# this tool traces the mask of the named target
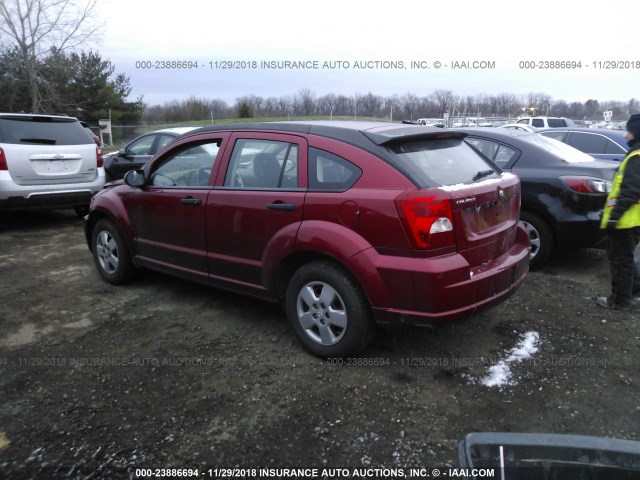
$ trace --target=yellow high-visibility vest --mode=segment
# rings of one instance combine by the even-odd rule
[[[635,156],[640,156],[640,150],[635,150],[627,155],[622,162],[615,175],[612,183],[612,187],[607,199],[601,222],[601,228],[605,228],[610,218],[612,210],[616,204],[624,174],[624,171],[630,159]],[[620,218],[616,225],[616,229],[626,229],[640,226],[640,201],[630,207]]]

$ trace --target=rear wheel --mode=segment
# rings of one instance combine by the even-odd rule
[[[547,261],[551,254],[553,249],[553,237],[550,228],[542,218],[535,214],[527,212],[521,212],[521,219],[525,225],[530,239],[530,244],[531,250],[529,259],[531,268],[535,268],[540,266]]]
[[[107,219],[102,219],[97,222],[92,232],[92,250],[95,262],[99,272],[103,279],[112,284],[119,284],[124,283],[132,278],[136,272],[136,268],[132,261],[130,253],[122,235],[112,222]]]
[[[373,339],[374,327],[369,304],[357,283],[342,269],[329,261],[317,261],[302,266],[292,277],[287,288],[286,303],[287,316],[300,341],[312,353],[320,357],[341,357],[352,355],[365,348]]]

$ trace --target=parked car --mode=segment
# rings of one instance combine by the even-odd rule
[[[599,159],[611,160],[621,162],[625,157],[628,150],[628,146],[624,130],[601,129],[591,128],[557,128],[538,131],[540,134],[563,142],[581,151]]]
[[[532,127],[539,128],[550,128],[575,127],[573,120],[563,117],[556,117],[538,116],[534,117],[528,116],[519,117],[515,123],[528,125]]]
[[[510,124],[505,124],[498,127],[499,128],[512,129],[524,131],[529,132],[535,132],[539,129],[538,128],[527,125],[529,124],[521,123],[508,123]]]
[[[366,122],[287,122],[207,127],[184,135],[142,168],[128,172],[123,181],[111,184],[94,198],[86,224],[86,237],[100,275],[106,281],[117,285],[130,279],[142,267],[274,302],[281,302],[297,336],[308,350],[322,358],[354,354],[371,341],[375,323],[435,325],[461,318],[502,301],[520,285],[528,270],[529,240],[523,224],[519,221],[520,185],[517,177],[485,159],[463,141],[463,134],[432,127]]]
[[[522,195],[521,218],[527,227],[531,241],[531,267],[541,266],[555,250],[567,248],[583,248],[597,246],[603,241],[604,235],[599,226],[601,215],[612,178],[619,164],[611,161],[597,160],[561,142],[538,134],[506,129],[458,129],[468,134],[465,141],[506,170],[517,174],[522,182]]]
[[[76,118],[64,116],[0,113],[0,210],[41,209],[75,209],[80,216],[86,214],[91,197],[103,188],[105,181],[102,153],[101,149],[89,138],[84,129]]]
[[[104,155],[104,162],[107,179],[107,181],[112,181],[123,178],[125,173],[131,170],[140,168],[150,160],[154,154],[158,153],[171,142],[181,135],[190,131],[194,130],[199,127],[174,127],[155,131],[138,136],[124,147],[116,152]]]

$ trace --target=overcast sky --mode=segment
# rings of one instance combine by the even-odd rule
[[[144,0],[99,0],[98,10],[105,31],[96,43],[101,56],[114,62],[117,72],[130,76],[134,98],[142,95],[146,104],[158,104],[191,96],[222,99],[232,104],[237,97],[253,94],[265,97],[290,95],[306,87],[319,96],[329,93],[350,95],[371,92],[378,95],[406,94],[427,95],[440,88],[461,95],[541,92],[567,101],[640,99],[640,2],[633,0],[541,0],[529,1],[507,0],[400,0],[393,2],[369,2],[350,0],[324,0],[320,2],[243,0],[239,1],[195,0],[161,3]],[[194,61],[199,69],[161,69],[157,61]],[[315,68],[300,70],[277,63],[275,69],[260,68],[262,61],[297,61]],[[548,61],[582,62],[581,68],[549,68]],[[474,60],[495,68],[472,69]],[[410,68],[412,60],[430,68]]]

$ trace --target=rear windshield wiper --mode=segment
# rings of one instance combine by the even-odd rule
[[[485,171],[480,171],[474,176],[472,180],[475,181],[477,181],[487,176],[494,174],[496,172],[493,170],[483,170]]]
[[[47,144],[52,145],[56,144],[56,139],[38,138],[21,138],[20,141],[22,143],[30,143]]]

